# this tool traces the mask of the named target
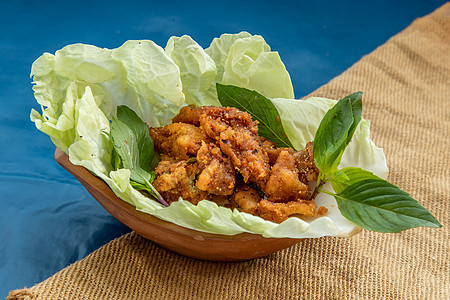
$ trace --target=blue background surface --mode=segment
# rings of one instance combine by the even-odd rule
[[[164,47],[170,36],[188,34],[206,49],[213,39],[223,33],[236,33],[243,30],[262,35],[273,50],[278,51],[292,78],[296,97],[304,96],[327,82],[410,24],[415,18],[427,15],[446,1],[387,1],[335,1],[329,0],[307,1],[245,1],[197,1],[168,2],[164,1],[79,1],[67,2],[45,1],[2,1],[0,7],[0,186],[0,297],[5,297],[9,290],[31,286],[45,279],[69,264],[81,259],[102,245],[130,230],[110,216],[84,189],[81,185],[55,162],[53,156],[55,148],[48,137],[37,130],[29,120],[30,108],[40,109],[33,97],[29,75],[32,62],[44,52],[52,53],[68,44],[80,42],[108,48],[116,48],[128,39],[149,39]]]

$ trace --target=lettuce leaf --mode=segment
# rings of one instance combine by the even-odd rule
[[[152,126],[166,125],[178,111],[180,105],[184,104],[184,96],[178,67],[167,55],[162,48],[150,41],[128,41],[118,48],[112,50],[99,48],[91,45],[77,44],[67,46],[53,54],[45,53],[33,63],[31,73],[35,98],[41,106],[42,114],[33,109],[30,118],[35,123],[37,128],[50,136],[57,147],[66,153],[70,145],[75,141],[74,130],[75,103],[83,94],[88,85],[97,105],[108,119],[114,114],[118,105],[125,104],[132,109],[148,124]]]
[[[192,104],[197,106],[212,105],[220,105],[214,93],[209,92],[212,86],[217,73],[216,64],[208,54],[204,51],[202,47],[195,42],[191,37],[185,35],[181,37],[171,37],[168,42],[165,49],[166,52],[172,59],[180,69],[180,75],[187,104]]]
[[[294,94],[290,76],[281,60],[278,52],[270,51],[270,47],[265,41],[263,37],[258,35],[251,35],[245,31],[237,34],[224,34],[219,38],[215,38],[209,47],[205,51],[215,62],[217,69],[217,74],[215,82],[242,87],[252,90],[255,90],[267,97],[272,98],[276,97],[294,99]],[[216,93],[213,88],[209,93]]]
[[[104,180],[121,199],[133,205],[139,210],[170,222],[192,229],[205,232],[228,235],[232,235],[244,232],[260,234],[267,237],[314,238],[324,236],[350,236],[359,232],[360,228],[342,216],[339,211],[334,197],[322,193],[317,196],[316,203],[327,207],[329,211],[326,216],[307,219],[291,218],[280,224],[273,223],[252,215],[218,206],[212,202],[204,200],[195,205],[181,199],[166,208],[157,202],[146,197],[131,187],[130,182],[130,171],[126,169],[111,171],[109,157],[111,144],[108,135],[104,133],[109,131],[109,123],[101,110],[95,107],[95,100],[88,86],[85,93],[78,102],[79,117],[75,119],[75,134],[80,138],[69,149],[69,155],[72,163],[85,167]],[[370,139],[369,122],[364,120],[357,128],[353,139],[344,153],[340,167],[345,167],[350,165],[365,168],[384,178],[387,176],[387,168],[382,149],[376,147]],[[273,102],[277,107],[282,106],[288,109],[292,118],[300,121],[303,114],[316,117],[305,118],[305,124],[282,119],[286,126],[293,132],[297,132],[306,126],[313,135],[327,109],[333,105],[336,101],[323,98],[312,98],[305,100],[274,99]],[[301,144],[305,144],[310,140],[306,133],[303,141],[297,135],[289,136],[292,141]]]
[[[74,122],[75,140],[68,149],[69,157],[70,161],[83,160],[90,161],[90,169],[98,173],[107,174],[113,170],[111,163],[112,145],[108,134],[110,130],[110,125],[109,121],[96,103],[90,88],[86,86],[85,93],[76,102],[75,107]]]
[[[117,49],[108,50],[81,44],[70,45],[52,54],[45,53],[34,62],[32,69],[35,96],[42,109],[42,113],[32,110],[30,117],[38,129],[49,135],[56,146],[68,154],[72,163],[83,166],[105,181],[118,197],[133,205],[139,210],[170,222],[199,231],[228,235],[249,232],[269,237],[313,238],[324,236],[349,236],[358,232],[360,228],[346,219],[340,214],[334,198],[320,193],[316,200],[317,204],[326,206],[330,211],[326,216],[310,219],[291,218],[280,224],[273,223],[252,215],[218,206],[212,202],[204,200],[195,205],[181,199],[167,208],[137,191],[130,185],[130,170],[122,169],[114,171],[111,165],[112,143],[108,134],[110,130],[110,120],[116,113],[117,105],[126,105],[131,108],[150,126],[161,126],[167,124],[185,102],[190,103],[200,103],[204,105],[215,105],[218,97],[213,92],[216,82],[234,84],[257,90],[269,97],[278,110],[285,131],[295,148],[302,148],[311,141],[324,114],[337,101],[323,98],[311,98],[304,100],[292,100],[283,98],[293,98],[292,86],[288,74],[277,53],[273,53],[261,37],[242,33],[235,35],[223,35],[204,50],[189,37],[172,37],[165,50],[150,41],[129,41]],[[370,140],[370,122],[363,120],[356,130],[352,140],[343,155],[340,167],[354,166],[364,168],[385,179],[387,175],[387,167],[383,151]]]
[[[188,36],[176,37],[171,37],[166,46],[165,51],[179,67],[183,88],[187,104],[193,104],[198,106],[207,105],[220,105],[215,87],[216,83],[229,84],[257,91],[267,97],[277,97],[294,98],[293,88],[290,77],[278,53],[271,51],[269,46],[260,35],[252,35],[246,32],[241,32],[237,34],[224,34],[214,39],[209,48],[204,49]]]
[[[209,47],[204,51],[215,61],[217,69],[217,74],[216,81],[221,82],[223,78],[223,75],[225,71],[225,67],[228,57],[229,51],[230,53],[231,48],[236,41],[236,40],[244,38],[250,38],[253,36],[247,32],[241,32],[237,34],[223,34],[218,38],[214,38],[212,42]],[[265,50],[269,51],[270,47],[267,45]]]

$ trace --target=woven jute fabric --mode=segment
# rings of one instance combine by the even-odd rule
[[[365,231],[351,238],[330,238],[310,239],[267,257],[239,263],[218,263],[195,260],[172,253],[133,233],[121,237],[100,248],[84,259],[67,267],[46,280],[28,289],[12,291],[8,299],[301,299],[450,299],[449,249],[450,137],[450,2],[428,16],[415,20],[411,25],[366,56],[341,75],[316,91],[312,95],[338,99],[355,91],[364,91],[364,118],[370,120],[372,137],[376,144],[384,148],[390,170],[389,180],[407,191],[433,214],[443,225],[442,229],[418,228],[395,234],[384,234]]]

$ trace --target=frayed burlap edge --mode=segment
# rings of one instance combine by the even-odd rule
[[[19,289],[11,291],[10,292],[8,296],[7,295],[6,300],[34,300],[38,298],[38,296],[32,293],[28,288],[23,288],[25,289]]]

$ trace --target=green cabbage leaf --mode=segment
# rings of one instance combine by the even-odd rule
[[[271,51],[270,47],[265,41],[263,37],[258,35],[251,35],[245,31],[237,34],[224,34],[213,40],[209,48],[204,51],[215,61],[217,68],[216,82],[228,85],[233,85],[257,91],[268,98],[274,98],[276,97],[294,99],[294,92],[290,77],[277,51]],[[210,92],[215,94],[215,86]]]
[[[272,51],[261,37],[242,33],[236,35],[224,35],[214,40],[209,48],[204,50],[188,36],[172,37],[164,49],[149,41],[129,41],[120,47],[112,50],[81,44],[69,45],[53,54],[45,53],[33,63],[32,72],[36,101],[41,105],[42,113],[32,110],[30,117],[38,129],[50,136],[54,144],[68,155],[71,162],[84,167],[106,182],[118,197],[134,206],[138,210],[184,227],[204,232],[229,235],[245,232],[260,234],[266,237],[314,238],[324,236],[350,236],[360,231],[359,227],[341,216],[334,197],[322,193],[317,196],[316,203],[327,207],[329,212],[326,216],[307,219],[291,217],[280,225],[243,212],[218,206],[213,202],[202,200],[197,206],[181,199],[166,207],[135,190],[130,183],[130,170],[124,169],[114,170],[111,164],[113,146],[109,135],[111,118],[116,115],[117,106],[125,105],[131,108],[150,126],[166,125],[184,104],[217,105],[216,83],[233,84],[255,90],[269,98],[278,110],[287,135],[295,148],[300,149],[312,140],[323,116],[337,101],[324,98],[311,98],[304,100],[294,100],[292,85],[288,74],[277,53]],[[343,155],[340,167],[360,167],[372,172],[382,178],[386,178],[388,171],[383,151],[370,140],[370,121],[363,120],[357,128],[352,140]]]

